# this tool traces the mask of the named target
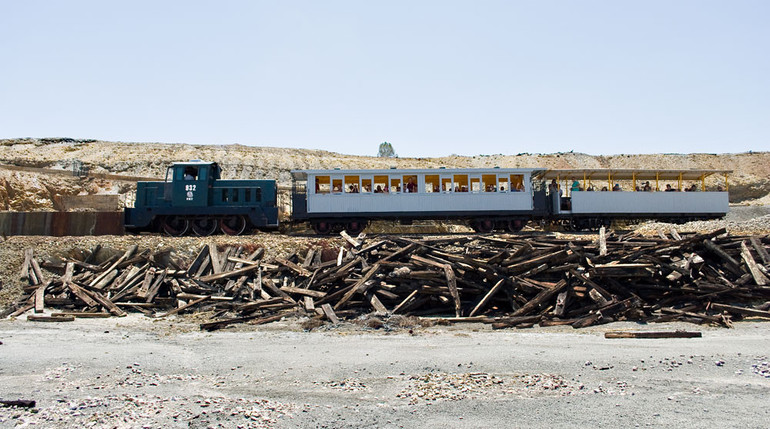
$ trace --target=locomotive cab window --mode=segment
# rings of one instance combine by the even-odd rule
[[[440,192],[440,184],[439,175],[425,175],[425,192],[430,193],[436,193]]]
[[[330,176],[315,176],[315,194],[329,194],[331,191],[331,183]]]
[[[469,183],[467,175],[454,175],[454,192],[469,192]]]

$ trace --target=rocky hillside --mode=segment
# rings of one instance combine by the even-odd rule
[[[253,147],[237,145],[199,145],[152,143],[129,143],[61,138],[0,140],[0,210],[54,210],[53,195],[124,194],[132,189],[132,180],[123,181],[99,175],[121,175],[151,177],[162,177],[169,162],[201,159],[221,163],[224,178],[276,178],[282,186],[290,184],[290,171],[294,169],[325,168],[387,168],[393,166],[401,168],[462,167],[474,168],[500,166],[504,168],[527,167],[556,168],[628,168],[651,169],[725,169],[734,171],[730,178],[731,201],[744,202],[765,197],[770,193],[770,152],[755,152],[735,154],[676,154],[595,156],[577,153],[499,155],[453,156],[434,158],[386,158],[354,156],[318,150]],[[93,175],[83,178],[72,177],[71,171],[76,163],[82,163]],[[27,167],[25,171],[10,170],[2,165]],[[36,171],[41,168],[61,172]]]

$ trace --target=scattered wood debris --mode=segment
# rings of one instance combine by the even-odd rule
[[[463,236],[414,238],[391,236],[351,237],[345,233],[334,248],[311,247],[281,258],[265,259],[264,250],[252,244],[219,248],[205,244],[191,261],[176,260],[170,248],[155,252],[135,246],[96,265],[93,251],[72,251],[67,258],[38,262],[32,249],[27,250],[19,275],[29,283],[24,296],[0,313],[1,317],[21,315],[31,310],[40,315],[48,308],[67,309],[52,316],[28,315],[29,320],[61,321],[77,317],[125,316],[127,311],[138,311],[154,318],[195,311],[213,311],[213,320],[202,324],[200,329],[215,330],[237,323],[264,324],[290,316],[305,316],[334,323],[369,313],[425,317],[450,323],[467,322],[491,323],[494,328],[569,325],[578,328],[620,320],[655,322],[684,321],[729,327],[732,321],[747,317],[770,318],[770,312],[754,305],[767,301],[770,296],[768,281],[768,237],[729,236],[723,228],[706,234],[679,234],[674,230],[658,239],[629,234],[602,233],[598,240],[540,235]],[[41,267],[55,274],[47,277]]]

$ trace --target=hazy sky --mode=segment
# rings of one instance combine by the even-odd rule
[[[171,142],[317,148],[352,154],[375,155],[380,142],[389,141],[400,156],[427,156],[570,151],[598,154],[667,152],[733,152],[770,149],[770,1],[622,1],[288,1],[51,1],[7,0],[0,3],[0,138],[54,136],[140,142]]]

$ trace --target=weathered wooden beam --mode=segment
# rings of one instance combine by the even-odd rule
[[[523,306],[514,312],[511,316],[525,316],[552,297],[556,294],[560,293],[568,284],[566,280],[562,279],[555,285],[551,288],[542,291],[532,299],[530,300]]]
[[[766,276],[762,272],[753,258],[747,246],[745,241],[740,242],[741,248],[741,256],[744,262],[748,268],[757,285],[762,286],[766,285],[770,282]]]
[[[339,319],[332,308],[330,304],[324,304],[320,307],[324,315],[330,322],[334,324],[338,324],[340,321]]]
[[[489,301],[502,287],[506,280],[505,278],[502,278],[490,289],[473,309],[469,314],[468,317],[472,317],[476,315],[480,310],[484,308]]]
[[[676,331],[638,331],[634,332],[620,331],[605,332],[605,338],[610,339],[658,339],[681,338],[702,338],[702,332],[692,331],[684,331],[678,330]]]

